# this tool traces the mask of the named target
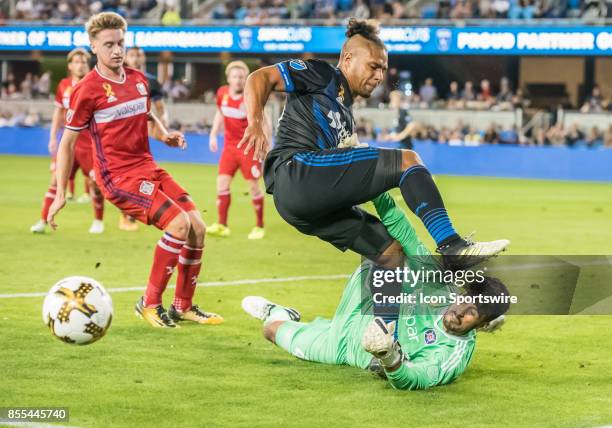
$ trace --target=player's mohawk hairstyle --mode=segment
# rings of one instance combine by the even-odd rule
[[[127,21],[119,14],[112,12],[103,12],[91,16],[84,26],[89,36],[90,40],[96,37],[99,32],[106,29],[120,29],[125,32],[127,29]]]
[[[379,46],[384,47],[384,43],[379,36],[380,30],[378,21],[372,19],[364,20],[360,20],[356,18],[350,18],[347,27],[345,34],[348,40],[354,36],[359,35],[376,44]]]

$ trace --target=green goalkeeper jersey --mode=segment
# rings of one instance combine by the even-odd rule
[[[473,354],[475,343],[475,335],[473,331],[463,336],[455,336],[445,332],[442,323],[442,316],[448,307],[451,294],[457,293],[457,289],[446,284],[425,282],[418,282],[413,286],[404,283],[403,292],[415,295],[414,303],[401,303],[396,327],[397,338],[407,359],[397,370],[385,374],[394,388],[403,389],[424,389],[432,386],[450,383],[462,374],[469,364]],[[407,257],[407,264],[410,270],[435,270],[439,269],[435,259],[419,239],[404,213],[397,207],[390,195],[385,193],[373,201],[377,212],[393,238],[400,242]],[[338,308],[337,315],[346,315],[347,310],[355,314],[355,303],[359,306],[361,313],[372,314],[373,299],[363,298],[361,290],[371,267],[370,263],[363,263],[353,275],[344,293],[343,303],[348,303],[351,308],[341,303],[342,308]],[[351,317],[353,324],[356,320],[360,326],[351,326],[354,332],[358,331],[361,337],[365,328],[372,319],[372,315],[359,317]],[[421,296],[445,296],[447,303],[436,305],[422,302]],[[372,357],[364,351],[363,359],[356,355],[354,360],[360,367],[367,367]],[[348,296],[352,304],[345,300]]]

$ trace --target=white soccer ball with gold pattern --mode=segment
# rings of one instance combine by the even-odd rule
[[[92,343],[104,336],[111,324],[113,312],[112,300],[110,296],[99,282],[89,277],[73,276],[61,280],[52,287],[45,298],[43,305],[43,322],[47,325],[54,336],[66,343],[83,345]]]

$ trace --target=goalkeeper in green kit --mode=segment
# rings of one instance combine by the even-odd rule
[[[418,281],[414,284],[402,284],[402,291],[413,296],[412,301],[399,304],[392,313],[380,316],[370,287],[371,277],[377,268],[370,261],[366,261],[351,275],[333,319],[318,318],[308,324],[300,322],[300,314],[294,309],[275,304],[258,295],[243,298],[242,307],[247,313],[264,321],[263,333],[267,339],[300,359],[322,363],[353,366],[374,371],[386,378],[394,388],[408,390],[423,389],[452,382],[464,372],[472,358],[475,345],[475,329],[491,331],[503,323],[503,315],[509,308],[509,303],[480,303],[483,297],[509,295],[507,288],[497,279],[487,277],[476,287],[467,287],[464,294],[475,297],[467,302],[448,303],[453,296],[462,295],[454,285]],[[408,220],[386,192],[373,201],[377,212],[392,237],[401,243],[406,259],[406,267],[411,270],[439,270],[439,265],[419,239]],[[423,296],[437,296],[440,304],[421,303]]]

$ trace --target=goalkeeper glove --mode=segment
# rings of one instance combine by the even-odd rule
[[[377,317],[369,323],[364,332],[362,339],[362,345],[365,350],[380,360],[383,367],[388,368],[397,366],[403,359],[403,354],[400,346],[398,342],[394,340],[394,333],[396,326],[395,320],[387,325],[381,317]]]

